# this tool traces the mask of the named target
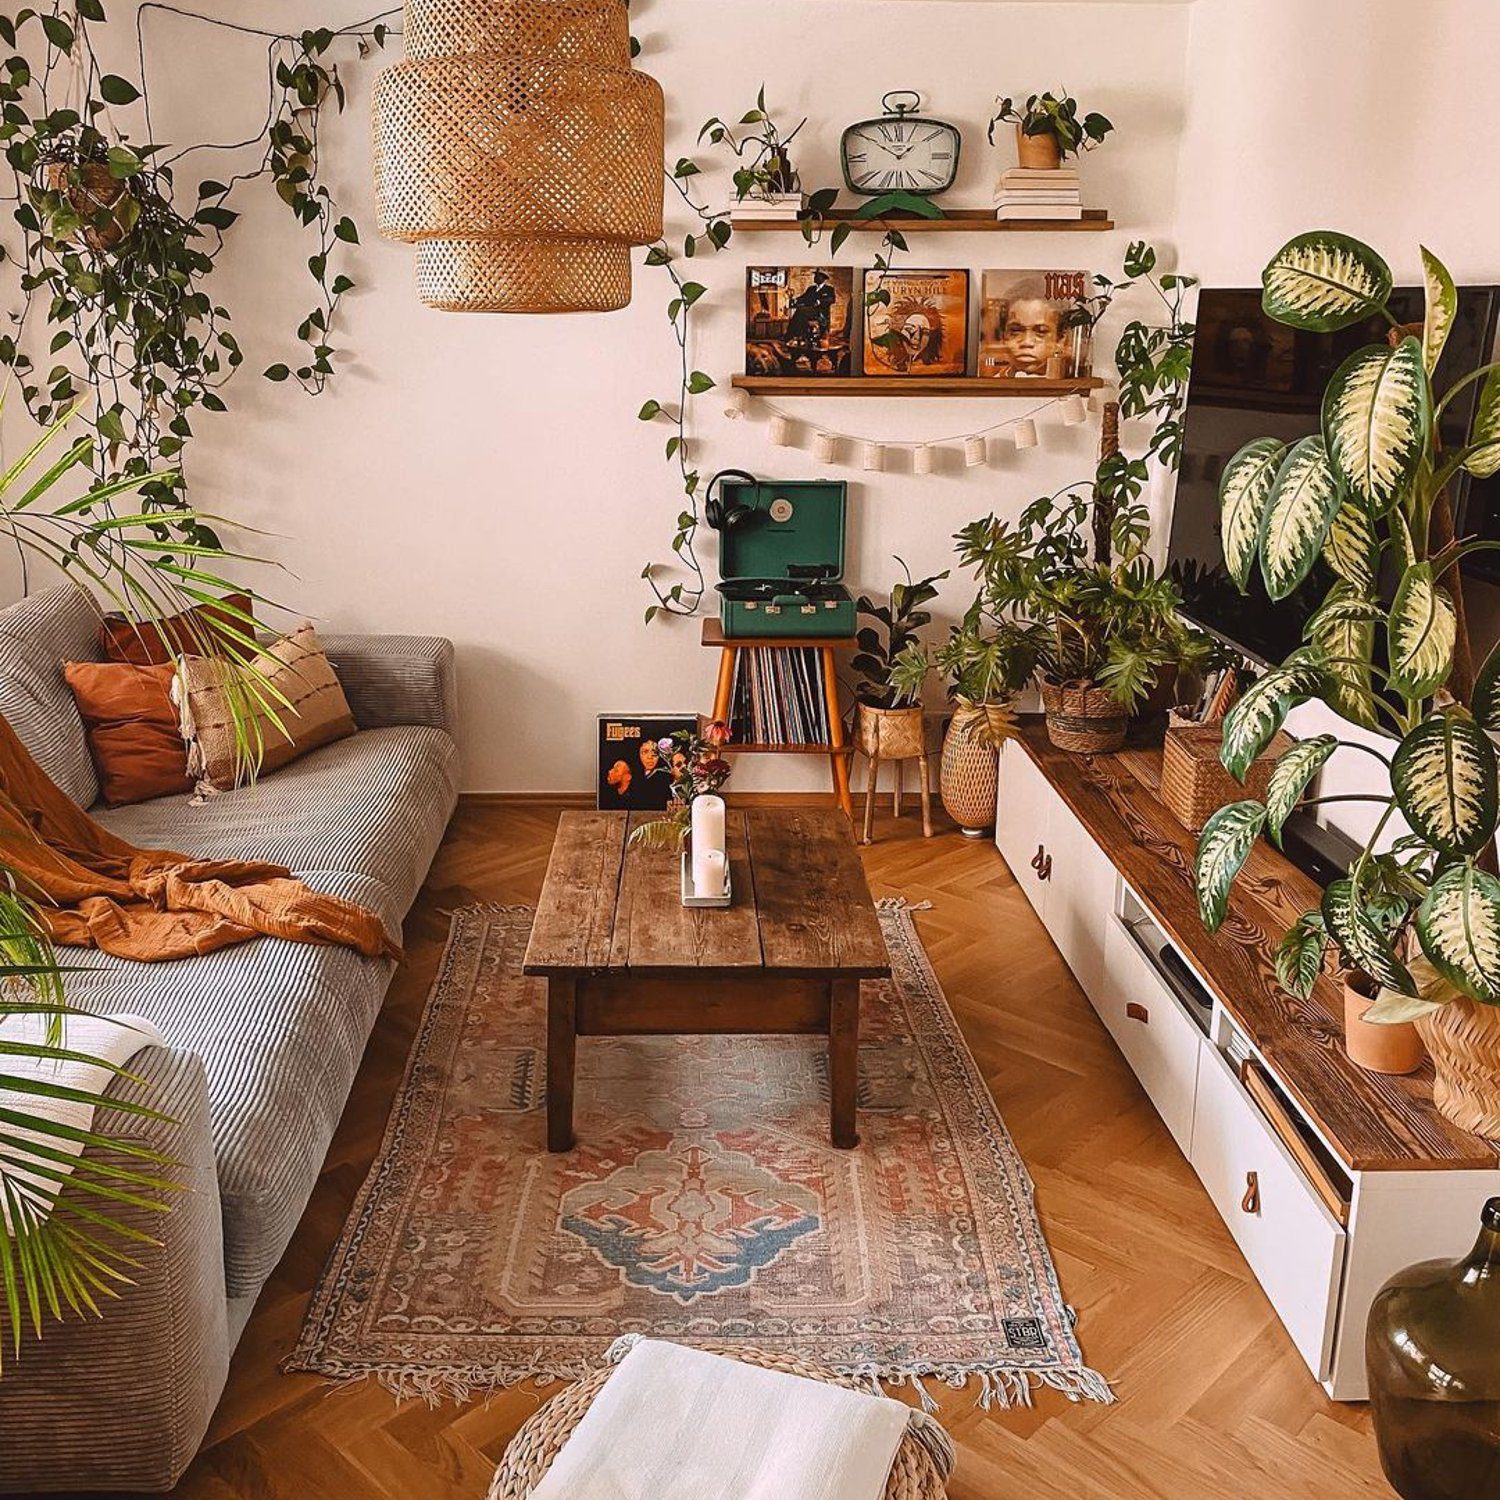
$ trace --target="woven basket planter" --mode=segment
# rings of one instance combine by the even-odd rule
[[[37,169],[36,182],[45,190],[58,193],[85,222],[75,237],[93,251],[102,254],[120,244],[129,233],[135,221],[134,204],[127,184],[114,176],[106,164],[98,162],[77,163],[54,161],[44,163]]]
[[[1500,1137],[1500,1007],[1483,1004],[1460,996],[1415,1023],[1435,1067],[1434,1101],[1440,1113],[1461,1128],[1488,1139]]]
[[[856,706],[855,727],[855,743],[860,752],[871,758],[898,760],[919,757],[925,753],[925,731],[924,712],[921,706],[886,709],[860,703]]]
[[[940,774],[940,791],[943,805],[949,816],[966,835],[977,836],[994,826],[997,808],[998,753],[986,707],[956,708],[950,721],[943,744]]]
[[[1182,825],[1194,833],[1200,832],[1214,812],[1234,802],[1250,798],[1263,800],[1276,760],[1296,743],[1280,730],[1248,770],[1244,783],[1236,781],[1219,759],[1223,721],[1210,723],[1172,724],[1167,730],[1163,751],[1159,798]]]
[[[1128,725],[1128,708],[1119,702],[1105,689],[1086,683],[1058,684],[1044,679],[1040,684],[1049,739],[1056,748],[1076,753],[1107,753],[1123,746]]]
[[[526,1500],[547,1473],[562,1447],[614,1370],[604,1369],[567,1388],[525,1421],[507,1448],[488,1493],[487,1500]],[[910,1429],[899,1447],[885,1491],[885,1500],[942,1500],[946,1494],[945,1467]],[[755,1366],[868,1393],[868,1385],[837,1375],[823,1367],[795,1357],[737,1346],[707,1344],[696,1346]]]

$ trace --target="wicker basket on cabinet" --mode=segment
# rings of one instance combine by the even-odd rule
[[[1200,832],[1214,812],[1231,803],[1249,798],[1264,799],[1275,761],[1295,743],[1290,736],[1279,730],[1269,746],[1250,767],[1243,783],[1237,782],[1224,767],[1219,757],[1222,734],[1222,720],[1209,723],[1171,723],[1165,736],[1159,798],[1178,821],[1194,833]]]

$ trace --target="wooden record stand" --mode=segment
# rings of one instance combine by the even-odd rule
[[[730,743],[724,747],[726,752],[828,756],[835,800],[852,823],[854,816],[849,777],[849,759],[853,749],[846,743],[838,699],[835,651],[854,647],[855,637],[768,637],[726,638],[719,620],[705,619],[702,626],[701,645],[719,649],[721,654],[712,718],[729,723],[736,657],[741,649],[812,649],[818,651],[830,737],[828,744],[802,744]]]

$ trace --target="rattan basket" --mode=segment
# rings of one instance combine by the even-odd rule
[[[551,1466],[561,1448],[614,1370],[611,1366],[572,1385],[544,1405],[524,1423],[506,1449],[486,1500],[526,1500]],[[885,1500],[942,1500],[946,1495],[945,1466],[910,1428],[899,1448],[885,1492]],[[737,1346],[706,1344],[698,1347],[757,1366],[862,1391],[869,1387],[811,1362],[793,1356]],[[935,1447],[943,1448],[947,1440],[939,1430]]]
[[[1222,720],[1209,723],[1170,723],[1165,737],[1159,797],[1165,806],[1190,832],[1200,832],[1214,812],[1230,803],[1251,798],[1263,799],[1275,761],[1295,742],[1281,731],[1248,770],[1244,783],[1237,782],[1221,763],[1219,756],[1222,734]]]
[[[1105,689],[1088,684],[1057,684],[1044,679],[1040,684],[1049,739],[1056,748],[1076,753],[1107,753],[1118,749],[1124,744],[1130,711]]]

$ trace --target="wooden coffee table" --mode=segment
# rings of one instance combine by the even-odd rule
[[[626,847],[629,830],[653,814],[566,811],[561,817],[523,966],[525,973],[548,979],[548,1146],[552,1152],[572,1147],[576,1037],[681,1034],[800,1034],[828,1036],[832,1141],[841,1148],[855,1147],[860,981],[889,976],[888,955],[848,819],[837,810],[729,810],[726,841],[735,904],[726,909],[687,909],[681,904],[677,853]]]

